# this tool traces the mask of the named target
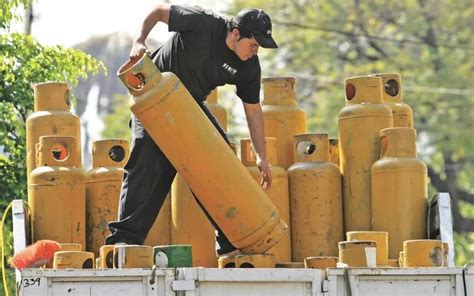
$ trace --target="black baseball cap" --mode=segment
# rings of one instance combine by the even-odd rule
[[[261,9],[250,8],[246,8],[241,10],[234,19],[234,21],[238,27],[251,33],[261,47],[266,48],[278,48],[278,46],[274,40],[271,35],[272,31],[272,26],[270,17]]]

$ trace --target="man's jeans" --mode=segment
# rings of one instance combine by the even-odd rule
[[[177,171],[146,131],[136,117],[132,115],[132,149],[130,157],[126,165],[122,185],[119,208],[119,221],[109,223],[109,228],[112,234],[106,238],[106,244],[112,244],[120,242],[142,245],[166,198]],[[236,250],[195,196],[196,201],[216,230],[216,251],[218,255],[227,253]],[[227,143],[230,143],[225,133],[214,117],[203,103],[199,103],[200,107],[218,130]]]

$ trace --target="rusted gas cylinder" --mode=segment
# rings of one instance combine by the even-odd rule
[[[157,217],[156,218],[154,223],[150,229],[146,238],[143,245],[153,246],[162,245],[167,245],[171,244],[171,198],[171,192],[169,192],[163,204]]]
[[[288,184],[288,177],[286,171],[277,164],[277,146],[278,146],[276,138],[270,137],[265,138],[266,155],[268,163],[271,165],[272,183],[271,187],[266,192],[267,195],[279,211],[282,218],[288,226],[290,222],[290,216]],[[261,175],[256,163],[255,153],[252,147],[251,139],[247,138],[241,140],[241,158],[242,162],[247,168],[254,179],[260,184],[261,180]],[[291,261],[291,239],[290,232],[289,230],[280,241],[267,252],[274,255],[275,262],[286,262]]]
[[[172,185],[172,207],[171,244],[188,244],[192,245],[192,256],[193,266],[210,267],[218,267],[218,260],[215,251],[215,230],[202,210],[197,203],[184,179],[178,173]],[[215,117],[222,128],[227,132],[227,113],[224,107],[218,104],[217,96],[218,92],[216,87],[206,99],[206,106]]]
[[[352,231],[346,233],[348,241],[365,241],[363,240],[375,241],[376,245],[376,265],[379,267],[388,266],[388,245],[389,237],[387,232],[383,231]]]
[[[123,167],[126,163],[129,157],[130,151],[129,141],[116,139],[109,140],[101,140],[92,142],[92,169],[87,173],[86,180],[86,215],[87,251],[93,252],[98,258],[100,249],[104,242],[106,236],[110,234],[108,227],[108,223],[117,219],[118,213],[118,207],[123,175]]]
[[[304,264],[305,268],[320,269],[335,268],[337,267],[338,257],[334,256],[315,256],[311,257],[308,257],[304,259]]]
[[[114,245],[105,245],[100,248],[100,268],[102,269],[113,268],[114,259],[113,256],[114,249]]]
[[[306,115],[303,109],[298,107],[295,95],[295,90],[296,78],[292,77],[276,77],[272,78],[266,78],[262,79],[264,90],[264,98],[262,104],[263,107],[265,135],[268,137],[276,137],[278,144],[278,165],[282,167],[286,170],[289,166],[295,162],[293,152],[293,135],[306,133]]]
[[[416,130],[412,128],[403,128],[399,127],[380,130],[381,146],[381,159],[374,163],[372,170],[372,207],[373,229],[379,231],[387,231],[389,235],[389,258],[396,259],[402,249],[402,243],[406,240],[423,239],[427,237],[427,229],[426,220],[428,201],[428,193],[427,168],[424,162],[416,157]]]
[[[218,259],[218,268],[235,268],[236,266],[235,260],[235,256],[219,256]]]
[[[153,251],[151,246],[141,245],[135,245],[115,244],[113,251],[113,268],[152,268],[153,264]]]
[[[211,267],[217,267],[217,257],[215,251],[215,230],[202,210],[198,205],[184,179],[178,173],[172,185],[172,210],[171,239],[171,244],[190,244],[192,247],[192,266]]]
[[[235,256],[235,264],[236,268],[275,268],[275,259],[273,254],[250,254],[246,255],[239,255]]]
[[[446,263],[444,255],[448,251],[444,249],[447,244],[443,246],[443,242],[439,240],[408,240],[403,243],[403,258],[402,256],[403,263],[403,267],[447,267]]]
[[[371,216],[371,180],[370,171],[373,164],[380,156],[380,142],[379,131],[384,128],[393,127],[392,113],[389,107],[382,103],[382,78],[361,76],[345,79],[346,106],[340,111],[338,120],[339,126],[340,163],[343,176],[343,187],[344,221],[345,231],[367,231],[372,229]]]
[[[410,106],[403,101],[402,85],[401,80],[401,75],[394,73],[385,73],[381,74],[374,74],[374,75],[382,78],[383,83],[384,87],[383,98],[383,102],[389,106],[392,111],[393,115],[393,127],[408,127],[413,128],[414,126],[413,112]]]
[[[33,235],[34,241],[45,239],[53,240],[62,243],[74,243],[86,246],[85,231],[85,176],[80,168],[81,164],[80,155],[76,149],[78,139],[73,137],[41,136],[37,146],[38,154],[38,167],[31,172],[28,191],[34,226]]]
[[[208,95],[206,99],[205,104],[209,110],[214,116],[217,120],[224,131],[227,131],[227,112],[225,108],[221,105],[219,104],[218,99],[218,89],[216,88]]]
[[[338,243],[339,249],[339,255],[338,262],[340,263],[347,264],[348,267],[375,267],[376,263],[376,252],[368,252],[371,251],[375,251],[376,247],[376,241],[342,241]],[[371,255],[374,258],[370,258]]]
[[[56,252],[63,251],[83,251],[83,248],[81,244],[71,243],[60,243],[60,249]],[[54,255],[49,262],[44,266],[47,268],[51,268],[53,267],[53,263]]]
[[[130,102],[132,112],[137,116],[149,133],[205,207],[235,247],[240,249],[245,253],[261,253],[269,249],[283,237],[287,228],[280,215],[263,190],[253,179],[225,141],[203,113],[200,108],[176,76],[170,72],[161,74],[148,56],[143,56],[138,60],[130,61],[121,67],[118,74],[133,96]]]
[[[60,252],[55,252],[53,260],[53,269],[94,269],[94,255],[92,252],[76,251],[58,251]]]
[[[341,175],[338,167],[329,161],[328,134],[304,134],[294,136],[294,146],[296,163],[288,169],[290,195],[292,250],[292,261],[303,261],[306,257],[315,256],[338,256],[338,242],[343,240],[342,199]]]
[[[305,268],[304,263],[305,262],[276,262],[275,264],[275,268]]]
[[[46,136],[50,135],[59,136],[67,136],[76,137],[78,140],[74,150],[80,160],[81,158],[81,146],[80,121],[78,117],[70,112],[70,96],[68,84],[59,82],[49,82],[34,85],[34,112],[26,119],[26,139],[27,161],[27,172],[28,178],[32,170],[36,168],[37,157],[35,148],[41,136]]]

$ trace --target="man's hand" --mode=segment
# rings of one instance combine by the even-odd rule
[[[137,41],[136,40],[133,44],[133,46],[130,53],[130,59],[132,60],[136,60],[143,56],[145,54],[149,54],[149,51],[145,43]]]
[[[272,178],[271,167],[266,160],[261,160],[261,159],[257,157],[256,165],[260,171],[261,175],[261,180],[260,184],[265,191],[269,189],[272,183]]]
[[[266,159],[266,154],[264,136],[264,122],[262,109],[260,104],[254,104],[244,103],[244,109],[246,116],[250,134],[256,156],[256,164],[259,169],[262,176],[261,184],[263,189],[266,190],[270,188],[272,181],[272,177],[270,167]]]
[[[145,43],[147,37],[150,32],[153,28],[158,22],[162,22],[168,25],[171,4],[167,3],[162,3],[154,7],[146,17],[143,22],[139,33],[133,44],[132,49],[130,53],[130,58],[132,61],[138,59],[145,54],[150,54]]]

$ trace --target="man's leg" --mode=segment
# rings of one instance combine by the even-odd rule
[[[143,244],[146,237],[157,216],[168,193],[176,172],[174,168],[137,119],[133,116],[132,121],[133,136],[131,156],[125,167],[119,206],[119,220],[114,222],[109,223],[109,228],[112,234],[106,238],[106,244],[112,244],[120,242],[124,242],[130,244]]]

